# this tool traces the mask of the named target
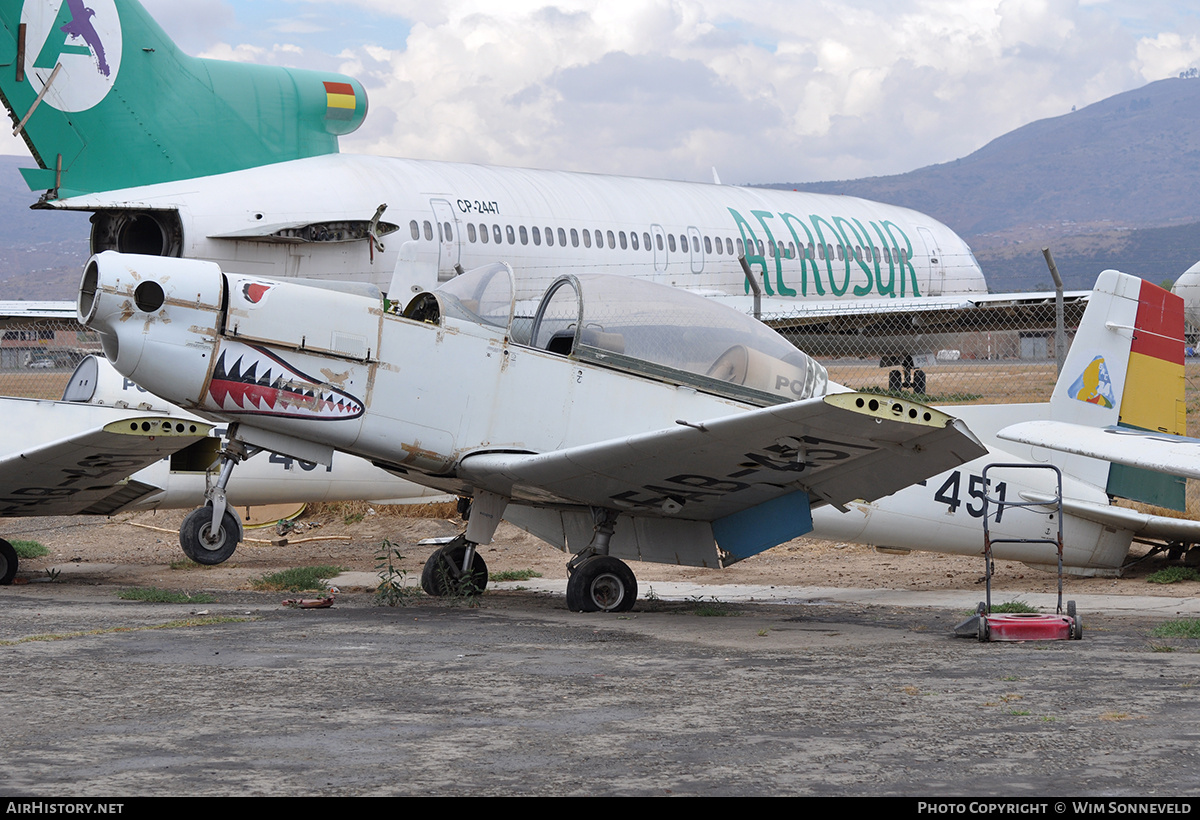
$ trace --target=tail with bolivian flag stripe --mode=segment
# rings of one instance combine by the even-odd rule
[[[32,190],[48,189],[53,198],[205,176],[338,151],[338,137],[356,130],[367,113],[366,91],[357,81],[339,74],[194,58],[182,53],[137,0],[0,0],[0,98],[40,167],[21,171]]]
[[[1052,397],[1049,409],[1052,419],[1096,427],[1114,427],[1179,435],[1186,435],[1186,408],[1184,396],[1184,320],[1182,299],[1138,277],[1109,270],[1100,274]],[[1185,485],[1183,479],[1149,470],[1061,454],[1055,460],[1067,472],[1105,489],[1110,495],[1178,510],[1185,509]]]

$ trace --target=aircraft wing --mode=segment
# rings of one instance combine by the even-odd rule
[[[996,434],[999,438],[1189,478],[1200,478],[1200,439],[1183,436],[1118,427],[1095,428],[1064,422],[1042,420],[1025,422],[1007,427]]]
[[[1053,329],[1055,325],[1055,294],[1051,292],[993,294],[977,293],[883,299],[875,298],[814,301],[764,297],[761,302],[761,316],[764,323],[782,333],[811,355],[841,355],[845,349],[847,333],[874,341],[873,352],[893,350],[913,353],[913,332],[929,334],[1010,330],[1016,327]],[[1091,291],[1064,292],[1064,318],[1066,327],[1078,326]],[[704,294],[747,314],[753,311],[753,299],[746,296]]]
[[[840,506],[857,499],[874,500],[985,454],[986,450],[959,420],[920,404],[868,394],[844,393],[764,408],[712,420],[681,420],[672,428],[540,454],[483,453],[467,456],[459,466],[459,475],[480,488],[532,504],[604,507],[637,515],[712,522],[796,492],[807,493],[810,504],[827,503]]]
[[[90,514],[107,514],[148,493],[159,492],[161,488],[126,479],[135,472],[207,436],[212,426],[200,422],[162,416],[138,415],[85,429],[64,438],[7,455],[0,459],[0,515],[12,516]]]

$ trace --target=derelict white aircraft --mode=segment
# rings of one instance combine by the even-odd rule
[[[6,422],[0,434],[0,518],[58,515],[110,515],[133,510],[189,508],[203,503],[211,483],[208,472],[219,456],[220,442],[212,425],[152,395],[116,373],[106,360],[88,356],[78,365],[61,401],[0,396],[0,414]],[[357,458],[342,453],[326,467],[275,455],[247,460],[229,494],[229,505],[238,507],[288,503],[373,499],[394,503],[443,500],[445,496],[398,478]],[[11,543],[0,537],[0,585],[10,584],[18,571],[18,557]],[[186,554],[201,563],[209,563],[209,552],[184,545]],[[243,535],[240,517],[231,516],[239,541]]]
[[[430,557],[422,585],[435,594],[465,584],[480,590],[487,584],[486,567],[474,547],[489,543],[502,516],[565,547],[590,533],[574,550],[567,597],[571,610],[627,610],[636,599],[636,579],[619,554],[665,562],[720,567],[810,531],[812,507],[880,497],[982,455],[986,449],[953,417],[912,402],[849,392],[831,393],[824,368],[760,322],[691,293],[624,276],[568,275],[557,280],[534,310],[519,306],[512,268],[500,262],[457,277],[435,292],[419,294],[402,313],[374,295],[336,291],[291,281],[225,274],[213,263],[105,252],[89,261],[81,288],[80,313],[118,371],[171,401],[229,423],[230,457],[221,471],[224,480],[245,445],[324,463],[338,450],[354,453],[423,485],[473,498],[466,532]],[[187,517],[182,533],[232,554],[237,543],[221,495]]]
[[[981,550],[982,496],[995,492],[998,501],[1047,492],[1047,480],[1036,471],[1013,475],[989,488],[979,475],[995,461],[1040,464],[1054,458],[1020,446],[1003,451],[993,433],[1021,419],[1054,418],[1088,425],[1149,424],[1173,430],[1182,422],[1182,307],[1177,298],[1134,277],[1109,271],[1101,275],[1053,399],[1049,404],[955,408],[957,414],[987,435],[985,448],[946,414],[905,401],[852,393],[828,380],[823,367],[750,318],[688,293],[625,277],[565,275],[535,305],[520,304],[510,267],[498,264],[463,275],[401,307],[376,294],[332,291],[309,284],[222,272],[214,263],[104,253],[88,262],[80,292],[80,319],[100,334],[106,353],[120,372],[184,407],[230,424],[229,468],[247,444],[314,461],[326,461],[334,449],[355,453],[426,486],[474,498],[467,530],[456,543],[432,555],[422,580],[435,593],[439,576],[457,576],[480,588],[486,581],[474,545],[488,543],[501,517],[574,554],[567,598],[572,609],[625,609],[637,584],[618,556],[718,568],[805,533],[905,548],[960,552]],[[1118,569],[1136,532],[1139,537],[1200,537],[1200,524],[1113,508],[1107,494],[1133,493],[1142,475],[1116,475],[1106,462],[1063,455],[1066,566],[1083,573]],[[233,552],[220,498],[188,517],[192,536]],[[1024,517],[1000,509],[993,532],[997,538],[1042,533],[1047,514]],[[1053,566],[1045,547],[1015,544],[996,551],[997,557]]]

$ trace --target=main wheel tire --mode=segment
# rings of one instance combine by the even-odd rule
[[[1082,638],[1083,628],[1082,622],[1077,613],[1075,601],[1067,601],[1067,615],[1071,618],[1073,622],[1071,630],[1070,638],[1074,640],[1079,640]]]
[[[213,512],[210,504],[192,511],[186,516],[180,528],[180,543],[183,550],[188,557],[197,563],[207,565],[217,565],[229,559],[234,553],[238,544],[239,523],[235,515],[227,509],[222,518],[222,524],[215,540],[210,544],[206,539],[210,536]]]
[[[624,612],[631,609],[637,598],[637,583],[633,572],[624,562],[610,556],[593,556],[577,566],[569,578],[567,586],[567,602],[569,610],[579,612]]]
[[[888,384],[888,391],[895,392],[902,390],[902,375],[900,371],[896,370],[889,371]]]
[[[19,562],[17,554],[11,543],[3,539],[0,539],[0,585],[10,585],[14,578],[18,569]]]
[[[426,593],[434,597],[457,596],[475,596],[483,593],[488,583],[488,570],[483,558],[476,550],[471,569],[465,574],[461,570],[466,551],[466,543],[452,543],[434,552],[424,565],[421,576],[421,586]]]

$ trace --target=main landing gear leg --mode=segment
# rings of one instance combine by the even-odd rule
[[[221,452],[219,475],[216,484],[207,491],[208,504],[189,513],[185,518],[180,529],[180,544],[186,555],[195,562],[208,565],[220,564],[232,556],[243,535],[241,523],[237,516],[227,509],[226,489],[234,467],[241,461],[258,452],[234,437],[233,429]]]
[[[508,497],[477,490],[469,509],[468,525],[466,531],[432,554],[424,566],[421,577],[421,587],[430,596],[475,596],[483,593],[489,580],[485,561],[477,552],[477,545],[490,543],[508,502]]]
[[[637,583],[633,572],[624,562],[609,555],[609,546],[618,514],[610,510],[598,509],[593,511],[595,526],[592,542],[568,563],[567,603],[569,610],[579,612],[625,612],[632,608],[637,596]]]

